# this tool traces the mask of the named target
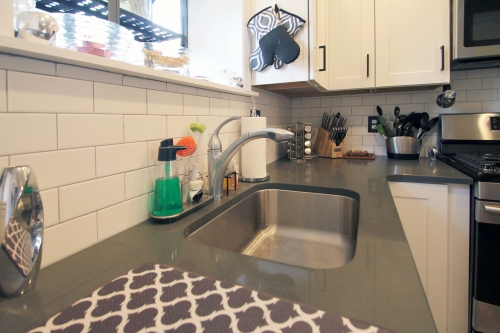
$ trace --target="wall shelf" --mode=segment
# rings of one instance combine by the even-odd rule
[[[53,46],[33,43],[19,38],[0,36],[0,53],[22,56],[42,60],[100,70],[142,78],[188,86],[198,88],[245,96],[260,96],[257,92],[251,91],[250,88],[243,88],[233,87],[192,78],[152,69],[92,55],[75,51],[59,48]]]

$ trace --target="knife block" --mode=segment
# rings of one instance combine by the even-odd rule
[[[318,156],[332,158],[343,158],[343,140],[338,147],[335,142],[328,140],[329,132],[324,129],[320,127],[318,130],[318,132],[315,144],[313,150]]]
[[[340,146],[336,146],[335,142],[327,140],[326,141],[326,142],[324,150],[324,155],[322,155],[322,156],[334,159],[343,157],[343,145],[344,145],[343,141],[338,145]]]
[[[319,156],[324,156],[323,152],[324,152],[326,144],[329,140],[327,139],[329,132],[324,129],[320,127],[319,126],[315,143],[313,149],[314,152]]]

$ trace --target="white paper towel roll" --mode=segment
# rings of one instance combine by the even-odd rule
[[[256,178],[262,178],[267,175],[266,158],[266,139],[262,138],[251,141],[244,145],[241,149],[241,157],[242,161],[241,176],[243,179]],[[241,133],[242,135],[250,131],[262,128],[266,128],[266,117],[241,117]]]

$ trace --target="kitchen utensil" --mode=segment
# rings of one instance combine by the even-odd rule
[[[443,93],[442,93],[437,97],[436,102],[439,107],[444,108],[448,108],[452,106],[455,103],[456,99],[456,93],[455,91],[451,89],[451,85],[448,84],[443,86]]]
[[[438,153],[438,148],[434,147],[430,147],[428,150],[428,156],[431,161],[435,161],[437,159]]]
[[[386,139],[386,144],[387,154],[388,158],[392,159],[409,160],[415,160],[419,158],[422,142],[423,141],[413,137],[401,136]]]
[[[52,38],[59,30],[59,26],[56,20],[52,16],[47,13],[32,11],[26,11],[20,13],[17,17],[16,21],[18,33],[17,37],[44,44],[49,44]]]
[[[387,125],[384,117],[383,116],[383,112],[380,106],[377,106],[376,109],[377,109],[378,117],[379,122],[383,129],[386,136],[389,136],[389,133]]]
[[[371,160],[375,160],[375,155],[372,153],[367,152],[369,151],[353,150],[355,151],[350,150],[345,154],[343,156],[344,159],[352,159]]]
[[[376,126],[377,130],[380,134],[384,136],[385,140],[386,139],[388,138],[386,133],[382,125],[381,124],[377,124]]]

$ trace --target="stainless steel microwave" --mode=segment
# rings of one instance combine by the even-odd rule
[[[500,0],[452,0],[453,30],[453,60],[494,57],[500,57]]]

